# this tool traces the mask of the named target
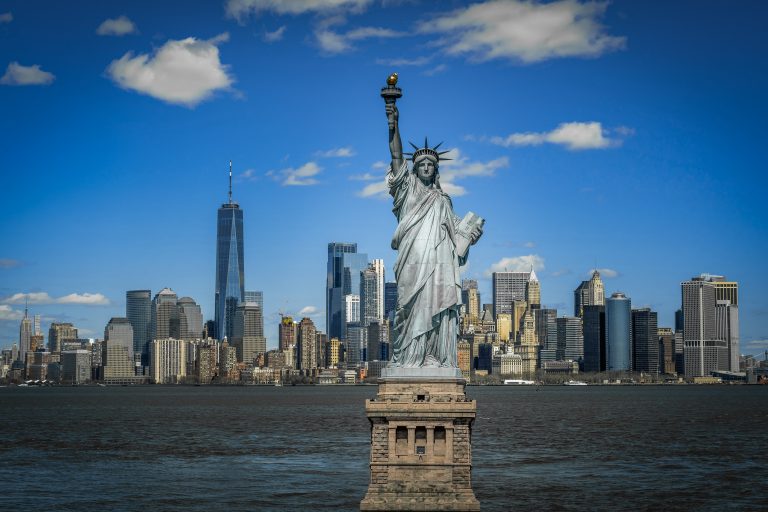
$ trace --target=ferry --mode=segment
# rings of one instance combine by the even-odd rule
[[[585,386],[589,385],[585,382],[581,381],[570,380],[566,382],[562,385],[571,386]]]
[[[530,380],[518,379],[505,379],[504,381],[504,385],[534,385],[535,381]]]

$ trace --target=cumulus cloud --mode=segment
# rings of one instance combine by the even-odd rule
[[[84,293],[80,294],[76,293],[69,294],[58,298],[53,298],[46,292],[35,292],[31,293],[17,293],[2,300],[3,304],[69,304],[92,305],[106,305],[110,304],[109,299],[102,294],[98,293]]]
[[[287,29],[288,28],[284,25],[273,31],[266,31],[263,36],[264,41],[268,43],[273,43],[282,40]]]
[[[13,20],[13,16],[11,12],[8,12],[0,14],[0,24],[5,23],[9,23]]]
[[[439,168],[440,184],[443,191],[452,196],[457,197],[467,194],[466,188],[456,182],[471,177],[484,177],[493,176],[498,169],[509,167],[508,157],[504,157],[484,162],[472,161],[457,149],[453,149],[443,156],[452,160],[441,161]],[[386,176],[382,176],[378,182],[368,184],[356,194],[359,196],[383,199],[390,197],[386,180]]]
[[[382,179],[380,174],[375,174],[368,172],[362,174],[356,175],[351,175],[348,179],[355,181],[373,181]]]
[[[531,248],[535,247],[535,243],[531,241],[526,241],[528,242],[523,243],[523,246],[527,248]]]
[[[0,79],[0,84],[5,85],[21,86],[28,85],[49,85],[54,81],[55,77],[52,73],[42,70],[39,65],[24,66],[14,61],[9,64],[4,75]]]
[[[16,267],[21,265],[21,262],[18,260],[6,258],[2,258],[1,260],[0,258],[0,268],[11,268]]]
[[[123,15],[114,19],[108,19],[100,24],[96,31],[97,35],[106,35],[121,36],[137,32],[136,25],[126,16]]]
[[[617,278],[620,274],[619,272],[613,269],[607,268],[599,268],[595,269],[590,269],[587,276],[591,277],[594,271],[597,270],[603,278]]]
[[[506,137],[492,137],[489,142],[503,147],[516,146],[533,146],[548,143],[565,146],[568,150],[602,149],[620,144],[621,140],[608,138],[608,131],[603,128],[600,122],[570,122],[562,123],[551,132],[533,132],[513,133]]]
[[[241,21],[251,15],[256,15],[262,12],[270,12],[280,15],[288,14],[293,15],[308,13],[325,14],[324,13],[345,11],[352,12],[362,12],[373,0],[227,0],[225,7],[226,15]]]
[[[576,0],[562,0],[544,3],[527,0],[493,0],[475,4],[432,18],[420,25],[420,31],[427,33],[437,33],[442,37],[436,42],[450,55],[468,55],[477,60],[508,59],[529,63],[564,57],[594,57],[625,47],[626,38],[607,35],[599,20],[604,16],[608,2],[592,2],[582,3]]]
[[[192,37],[180,40],[169,40],[152,55],[142,54],[135,56],[130,51],[119,59],[112,62],[107,69],[108,75],[121,87],[139,92],[167,102],[192,107],[211,96],[216,90],[229,88],[234,81],[228,72],[228,66],[222,64],[219,57],[219,50],[217,45],[228,40],[229,34],[225,33],[209,40],[202,40]]]
[[[24,315],[21,311],[15,310],[7,305],[0,305],[0,321],[17,321],[22,319]]]
[[[248,169],[240,173],[237,177],[237,181],[258,181],[259,177],[255,169]]]
[[[299,315],[307,316],[316,315],[319,311],[317,307],[313,306],[306,306],[299,311]]]
[[[326,151],[321,151],[316,153],[317,156],[325,158],[346,158],[351,157],[355,155],[354,149],[348,145],[347,147],[343,147],[331,149]]]
[[[318,166],[315,161],[310,161],[298,168],[286,168],[276,172],[271,172],[267,174],[280,181],[283,186],[303,186],[314,185],[318,183],[316,176],[322,171],[322,167]]]
[[[402,58],[383,59],[383,58],[376,59],[376,64],[381,65],[393,67],[419,66],[423,66],[430,62],[431,58],[429,57],[423,56],[412,59]]]
[[[519,256],[511,257],[505,257],[490,266],[484,273],[486,277],[490,277],[495,272],[514,271],[523,272],[527,272],[531,270],[540,271],[545,268],[544,259],[538,255],[534,254]]]

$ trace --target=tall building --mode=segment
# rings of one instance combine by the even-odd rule
[[[583,313],[583,307],[587,305],[605,305],[604,286],[598,271],[594,270],[590,279],[581,283],[574,292],[574,315],[580,317]]]
[[[631,300],[620,292],[614,292],[606,302],[605,322],[606,336],[606,371],[628,371],[632,369],[631,322]]]
[[[659,369],[660,373],[669,374],[673,374],[676,372],[675,355],[675,343],[674,330],[670,328],[660,327],[658,328],[659,362]]]
[[[583,330],[581,317],[559,317],[556,319],[557,331],[557,360],[563,360],[580,361],[583,357]]]
[[[716,300],[716,326],[718,338],[725,341],[728,351],[729,367],[729,371],[735,372],[739,372],[739,325],[738,306],[732,304],[730,300]]]
[[[27,353],[30,349],[31,337],[34,334],[32,322],[28,315],[28,310],[25,306],[25,312],[20,324],[19,337],[19,349],[18,360],[24,363]]]
[[[584,358],[583,370],[587,372],[600,372],[606,370],[606,346],[605,305],[584,305],[583,310]]]
[[[492,276],[493,300],[493,314],[495,318],[500,313],[513,313],[513,301],[525,301],[527,287],[530,276],[530,272],[505,272],[494,272]]]
[[[61,384],[83,384],[91,380],[92,370],[92,358],[90,350],[80,349],[75,350],[62,351],[60,360],[61,370]]]
[[[225,337],[231,338],[234,328],[234,315],[238,304],[244,301],[245,297],[244,278],[243,219],[243,213],[238,204],[232,201],[232,167],[230,161],[229,186],[229,200],[218,209],[217,224],[215,305],[216,338],[221,340]]]
[[[126,292],[126,315],[133,329],[133,348],[134,354],[142,354],[148,365],[148,344],[151,339],[152,299],[150,290],[131,290]]]
[[[532,375],[535,371],[537,367],[539,347],[536,332],[536,323],[533,311],[535,310],[527,309],[520,322],[519,341],[515,346],[514,352],[521,357],[522,371],[523,374]]]
[[[465,309],[465,313],[469,318],[469,324],[474,325],[477,323],[481,313],[481,298],[478,289],[478,284],[476,280],[472,279],[462,279],[462,302]]]
[[[532,268],[528,279],[526,291],[526,297],[525,299],[531,309],[539,309],[541,306],[541,296],[540,283],[533,268]]]
[[[301,370],[309,370],[314,368],[318,368],[317,353],[316,345],[317,341],[316,335],[317,331],[315,326],[311,319],[305,317],[298,323],[296,331],[297,343],[297,367]]]
[[[296,346],[296,324],[291,316],[282,316],[281,321],[278,327],[279,347],[279,351],[287,351],[291,347]]]
[[[540,348],[539,355],[539,366],[542,361],[553,361],[557,359],[557,326],[556,322],[557,314],[557,309],[543,308],[533,311],[536,325],[537,340]]]
[[[361,308],[360,295],[354,294],[344,295],[345,307],[344,324],[355,323],[361,322]],[[346,330],[346,325],[343,329]]]
[[[633,359],[633,370],[639,372],[658,374],[659,370],[658,329],[657,313],[647,308],[641,308],[631,310],[631,315]]]
[[[62,348],[62,343],[68,341],[74,341],[78,339],[78,332],[72,323],[60,323],[54,322],[50,324],[48,339],[48,348],[51,353],[61,352]]]
[[[714,371],[729,369],[729,358],[727,342],[718,338],[716,315],[717,300],[716,295],[716,286],[709,275],[703,275],[681,283],[683,320],[684,324],[683,332],[684,350],[684,374],[689,377],[710,375]]]
[[[187,374],[187,363],[189,342],[179,339],[168,338],[153,340],[150,345],[150,377],[152,382],[160,384],[171,383],[178,383],[183,381]]]
[[[385,282],[384,291],[384,318],[390,318],[392,312],[396,310],[398,294],[397,291],[397,282]]]
[[[177,302],[178,327],[177,338],[190,341],[202,338],[203,328],[202,324],[203,320],[201,309],[199,305],[190,297],[182,297]]]
[[[133,352],[133,329],[128,319],[123,317],[112,317],[105,328],[104,339],[102,346],[102,357],[103,377],[105,381],[118,381],[135,375],[135,370]]]
[[[363,362],[362,346],[367,346],[367,328],[362,326],[360,323],[349,323],[347,326],[347,331],[346,348],[345,361],[349,367],[355,366],[362,362]]]
[[[357,244],[333,242],[328,244],[327,278],[326,287],[326,325],[328,337],[337,337],[344,340],[345,321],[344,316],[345,303],[344,295],[360,294],[360,273],[368,267],[368,259],[367,254],[357,253]]]
[[[246,302],[238,305],[236,310],[234,322],[234,330],[231,344],[236,348],[238,361],[248,363],[252,363],[258,354],[266,354],[266,339],[263,335],[263,323],[261,310],[257,303],[253,302]]]
[[[179,320],[177,303],[178,299],[177,294],[169,288],[164,288],[156,294],[152,302],[151,307],[150,335],[152,339],[171,338],[178,338],[178,332]]]
[[[365,327],[374,322],[379,323],[383,322],[383,283],[383,260],[373,260],[366,270],[362,270],[360,278],[360,293],[361,321]]]
[[[514,342],[515,340],[513,332],[513,322],[511,313],[501,313],[496,316],[496,332],[498,332],[500,341],[506,343],[510,341]]]

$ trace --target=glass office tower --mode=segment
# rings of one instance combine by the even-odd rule
[[[243,223],[243,212],[237,203],[232,202],[231,193],[231,169],[230,172],[230,185],[229,202],[224,204],[218,209],[217,226],[216,271],[215,304],[216,338],[221,340],[225,337],[231,340],[234,330],[234,320],[236,309],[239,303],[243,302],[245,297],[244,280]]]

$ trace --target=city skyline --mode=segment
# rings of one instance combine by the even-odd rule
[[[8,106],[0,130],[9,148],[0,155],[4,191],[0,232],[0,347],[8,349],[17,338],[26,298],[31,315],[42,314],[42,332],[53,322],[72,322],[82,337],[100,338],[110,317],[125,317],[125,291],[170,289],[199,301],[205,320],[214,318],[215,210],[225,201],[228,160],[234,160],[234,190],[244,213],[245,287],[264,291],[264,323],[269,348],[276,347],[279,312],[309,318],[325,333],[324,269],[328,242],[355,242],[360,252],[384,261],[389,281],[394,254],[388,245],[395,226],[388,202],[377,199],[387,151],[378,89],[390,71],[400,71],[403,111],[415,129],[405,137],[445,139],[457,159],[443,169],[458,212],[473,210],[487,219],[485,234],[462,277],[476,279],[481,297],[491,303],[490,270],[536,271],[541,283],[541,304],[570,315],[574,289],[598,267],[604,280],[606,297],[619,290],[631,297],[633,307],[650,307],[658,313],[658,326],[672,327],[681,301],[679,284],[705,271],[724,275],[741,284],[741,353],[765,350],[768,300],[759,293],[768,280],[760,259],[766,248],[766,212],[758,206],[766,178],[760,171],[765,152],[754,135],[766,106],[755,99],[767,77],[751,30],[764,7],[728,10],[735,26],[722,31],[714,4],[696,9],[697,24],[681,43],[674,23],[688,23],[684,6],[641,6],[619,1],[583,15],[597,24],[591,34],[609,46],[559,54],[522,53],[500,41],[497,57],[481,54],[473,58],[426,46],[438,36],[426,29],[403,35],[402,18],[439,27],[449,11],[459,23],[466,7],[365,5],[357,12],[346,11],[346,24],[322,26],[330,12],[231,11],[238,1],[198,7],[185,22],[173,21],[174,3],[149,10],[126,3],[83,8],[70,20],[52,3],[47,11],[9,1],[0,11],[13,13],[10,21],[0,23],[0,49],[0,102]],[[159,67],[161,51],[184,51],[185,37],[193,37],[231,80],[228,86],[209,88],[212,97],[189,103],[155,90],[141,90],[111,73],[129,54],[149,56]],[[14,61],[52,75],[48,84],[12,86]],[[98,34],[102,22],[125,15],[136,28],[122,36]],[[56,48],[62,37],[74,48],[89,49],[74,57]],[[594,135],[579,147],[567,129]],[[349,50],[329,46],[328,35],[336,34]],[[54,26],[58,19],[68,19],[67,36]],[[374,26],[391,34],[365,37]]]

